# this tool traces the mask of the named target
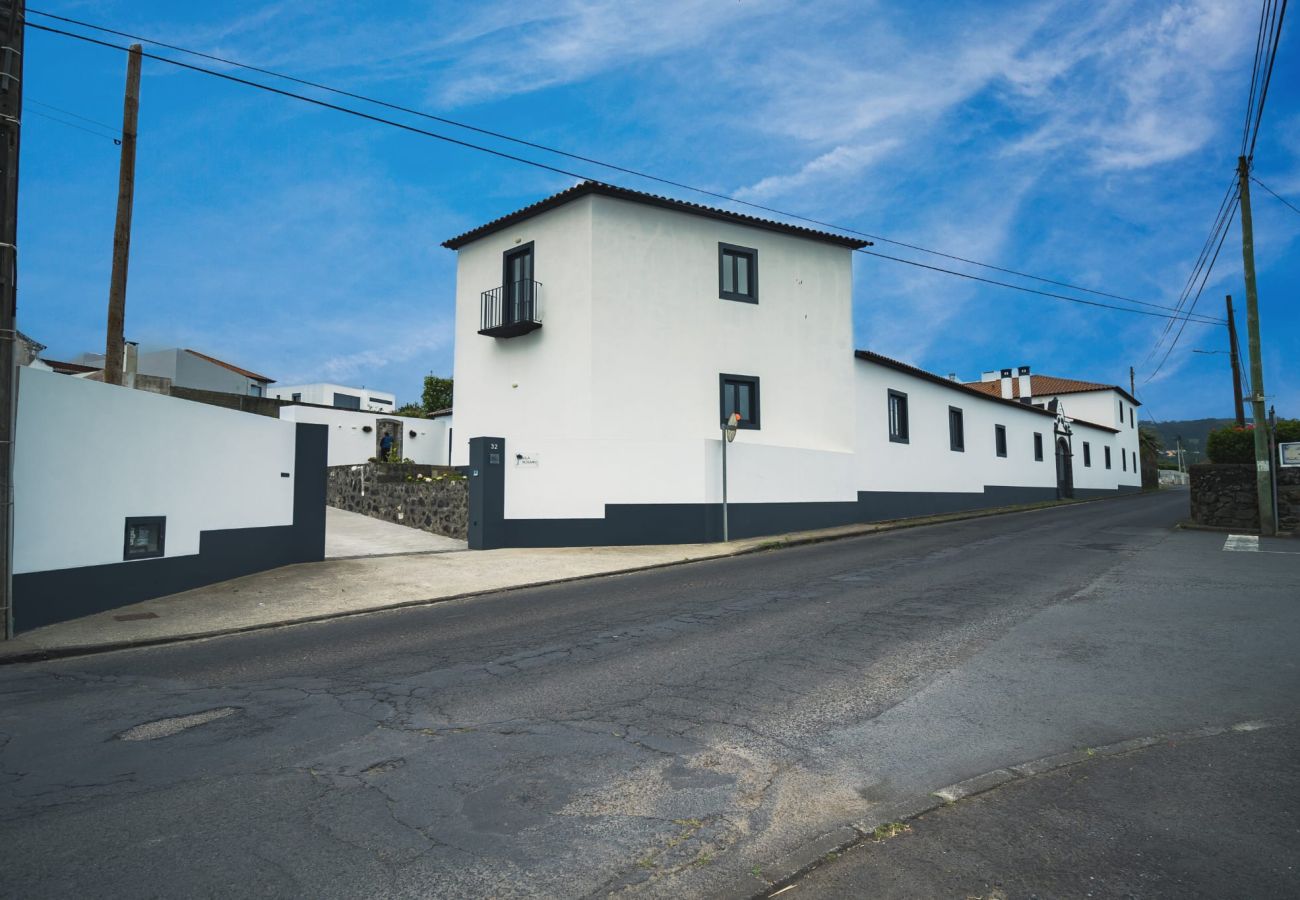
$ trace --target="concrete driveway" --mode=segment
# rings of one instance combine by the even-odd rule
[[[379,520],[368,516],[331,507],[326,508],[326,557],[332,559],[463,550],[468,548],[466,541],[429,533],[418,529]]]

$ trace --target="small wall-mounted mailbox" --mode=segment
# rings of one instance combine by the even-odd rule
[[[166,518],[161,516],[152,517],[129,517],[125,518],[124,537],[124,560],[133,560],[162,557],[165,549],[165,526]]]

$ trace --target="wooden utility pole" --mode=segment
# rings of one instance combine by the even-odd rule
[[[126,86],[124,100],[120,159],[118,199],[108,308],[104,382],[121,385],[123,381],[124,319],[134,191],[136,144],[142,55],[140,44],[131,44],[128,55]]]
[[[1238,168],[1243,256],[1247,309],[1248,349],[1250,359],[1252,392],[1251,401],[1256,461],[1257,491],[1261,535],[1273,535],[1276,531],[1276,522],[1272,500],[1271,455],[1269,448],[1268,424],[1265,414],[1265,400],[1260,340],[1260,329],[1253,245],[1253,227],[1250,203],[1249,180],[1249,162],[1245,156],[1240,156]]]
[[[1230,355],[1234,394],[1234,408],[1237,427],[1244,427],[1245,422],[1238,342],[1231,295],[1226,295],[1226,303],[1227,325],[1230,344]]]
[[[1135,371],[1133,366],[1130,366],[1130,394],[1135,396]]]
[[[13,637],[12,569],[13,565],[14,491],[13,474],[17,397],[17,330],[16,315],[18,171],[22,100],[25,4],[22,0],[0,1],[0,508],[0,614],[3,618],[3,635],[6,640]]]

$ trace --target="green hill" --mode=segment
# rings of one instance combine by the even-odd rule
[[[1160,435],[1165,450],[1174,450],[1181,438],[1181,445],[1185,452],[1184,459],[1187,464],[1209,461],[1205,454],[1205,441],[1210,431],[1235,423],[1232,418],[1205,418],[1190,420],[1180,420],[1164,422],[1144,422],[1143,427],[1155,430]]]

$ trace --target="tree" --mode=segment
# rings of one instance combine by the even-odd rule
[[[410,417],[415,417],[422,418],[425,414],[425,410],[421,404],[413,403],[406,403],[396,409],[396,415]]]
[[[424,380],[422,403],[425,413],[431,413],[441,410],[451,408],[453,403],[453,379],[427,375]]]

